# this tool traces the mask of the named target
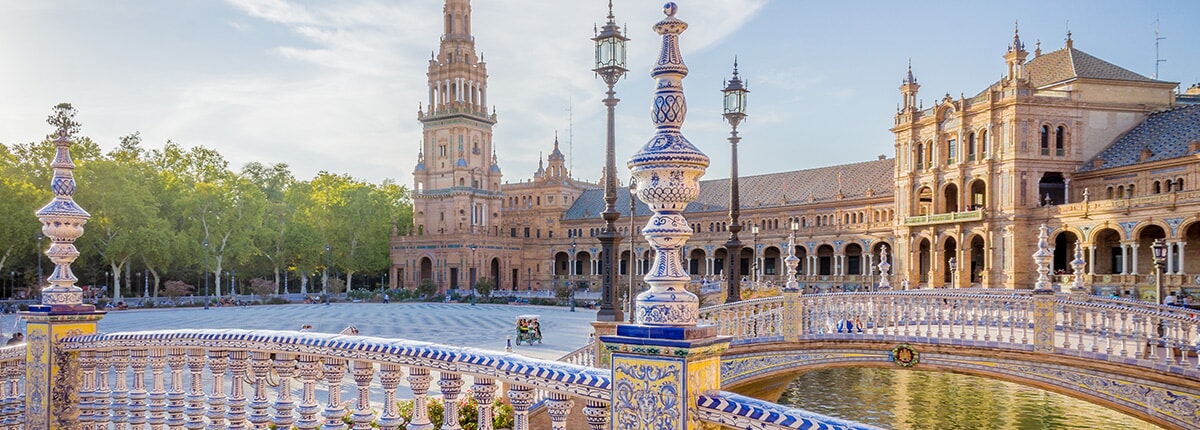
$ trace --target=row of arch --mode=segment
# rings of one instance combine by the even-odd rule
[[[935,201],[934,192],[930,186],[924,184],[917,190],[913,204],[915,210],[913,215],[917,216],[977,210],[983,208],[987,201],[987,182],[982,179],[973,179],[968,186],[968,198],[964,203],[960,198],[960,192],[957,184],[953,182],[947,182],[941,189],[941,199]]]
[[[913,147],[911,157],[911,164],[917,170],[924,170],[937,165],[939,161],[945,161],[945,165],[959,161],[959,148],[957,139],[951,138],[944,141],[944,150],[940,151],[939,157],[935,158],[935,145],[932,139],[922,143],[916,143]],[[969,132],[965,140],[965,161],[972,161],[987,159],[989,145],[988,140],[989,133],[985,128],[977,131]]]
[[[797,270],[798,276],[872,275],[877,273],[877,265],[885,242],[872,244],[870,252],[866,252],[862,244],[856,242],[843,245],[839,250],[830,244],[821,244],[811,248],[798,244],[793,251],[800,260]],[[741,250],[739,272],[749,275],[756,266],[763,276],[781,276],[787,273],[782,261],[787,255],[786,246],[763,245],[757,254],[748,246]],[[601,274],[598,256],[587,250],[576,250],[574,257],[567,251],[556,252],[554,256],[554,276],[596,276]],[[728,253],[725,248],[716,248],[711,251],[698,247],[685,251],[685,267],[689,275],[698,276],[721,275],[725,270]],[[634,263],[635,275],[646,274],[654,256],[650,250],[639,250],[638,257]],[[628,275],[630,250],[621,250],[618,271],[619,275]]]

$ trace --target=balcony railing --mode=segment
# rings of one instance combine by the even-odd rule
[[[904,218],[904,226],[913,226],[951,223],[969,221],[979,221],[983,219],[983,209],[978,209],[972,211],[956,212],[915,216]]]

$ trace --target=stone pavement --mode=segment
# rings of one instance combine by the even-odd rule
[[[323,304],[272,305],[243,307],[212,307],[208,310],[199,307],[116,311],[111,311],[98,323],[98,331],[105,333],[168,329],[216,329],[220,328],[298,330],[302,324],[312,324],[316,332],[337,333],[349,325],[357,326],[361,335],[414,340],[503,351],[507,335],[514,337],[514,352],[535,358],[555,359],[584,345],[592,329],[588,322],[595,320],[596,310],[581,308],[572,313],[565,307],[545,307],[541,306],[427,303],[333,303],[327,306]],[[515,317],[521,314],[539,314],[544,344],[515,346]],[[5,332],[11,331],[11,320],[6,320]]]

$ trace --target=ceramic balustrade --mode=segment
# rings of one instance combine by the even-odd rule
[[[721,425],[727,428],[773,430],[818,429],[841,430],[872,430],[880,428],[874,426],[847,421],[728,392],[720,391],[713,393],[708,393],[698,396],[695,415],[702,421]]]
[[[25,344],[0,347],[0,376],[2,383],[0,387],[0,418],[0,427],[7,429],[16,429],[21,428],[24,422],[23,417],[25,397],[24,397],[23,382],[25,371],[27,349]]]
[[[607,428],[611,372],[568,363],[534,359],[516,355],[412,341],[298,332],[229,330],[177,330],[77,336],[60,341],[60,354],[78,353],[78,367],[82,380],[79,398],[82,428],[229,428],[368,429],[375,425],[382,429],[433,429],[428,412],[429,390],[435,383],[445,401],[446,430],[458,429],[458,405],[466,376],[474,381],[469,390],[479,404],[477,429],[492,429],[492,400],[505,395],[514,407],[514,429],[528,429],[528,413],[543,398],[556,429],[564,427],[574,401],[586,402],[585,417],[593,428]],[[15,429],[23,422],[19,408],[24,400],[20,387],[25,347],[0,349],[0,368],[5,376],[4,425]],[[403,380],[414,394],[411,416],[400,416],[397,393]],[[383,409],[378,414],[370,405],[372,384],[383,388]],[[348,401],[343,401],[343,382],[354,383]],[[501,384],[509,388],[499,393]]]
[[[708,307],[701,309],[698,318],[699,324],[710,324],[717,327],[719,335],[734,337],[736,343],[767,341],[782,341],[785,305],[782,297],[767,297]]]

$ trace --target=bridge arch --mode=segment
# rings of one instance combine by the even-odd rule
[[[1042,389],[1076,398],[1121,412],[1167,428],[1189,427],[1195,420],[1194,411],[1200,398],[1200,390],[1180,390],[1178,376],[1137,370],[1124,373],[1141,376],[1122,376],[1121,369],[1113,369],[1114,363],[1074,357],[1068,366],[1027,352],[941,345],[909,344],[920,353],[920,362],[912,367],[897,366],[890,355],[894,343],[860,341],[845,341],[833,346],[823,346],[818,342],[807,345],[741,345],[733,347],[721,356],[722,390],[753,396],[775,402],[782,391],[795,377],[811,371],[834,368],[853,367],[883,368],[910,371],[948,372],[1005,381]]]

